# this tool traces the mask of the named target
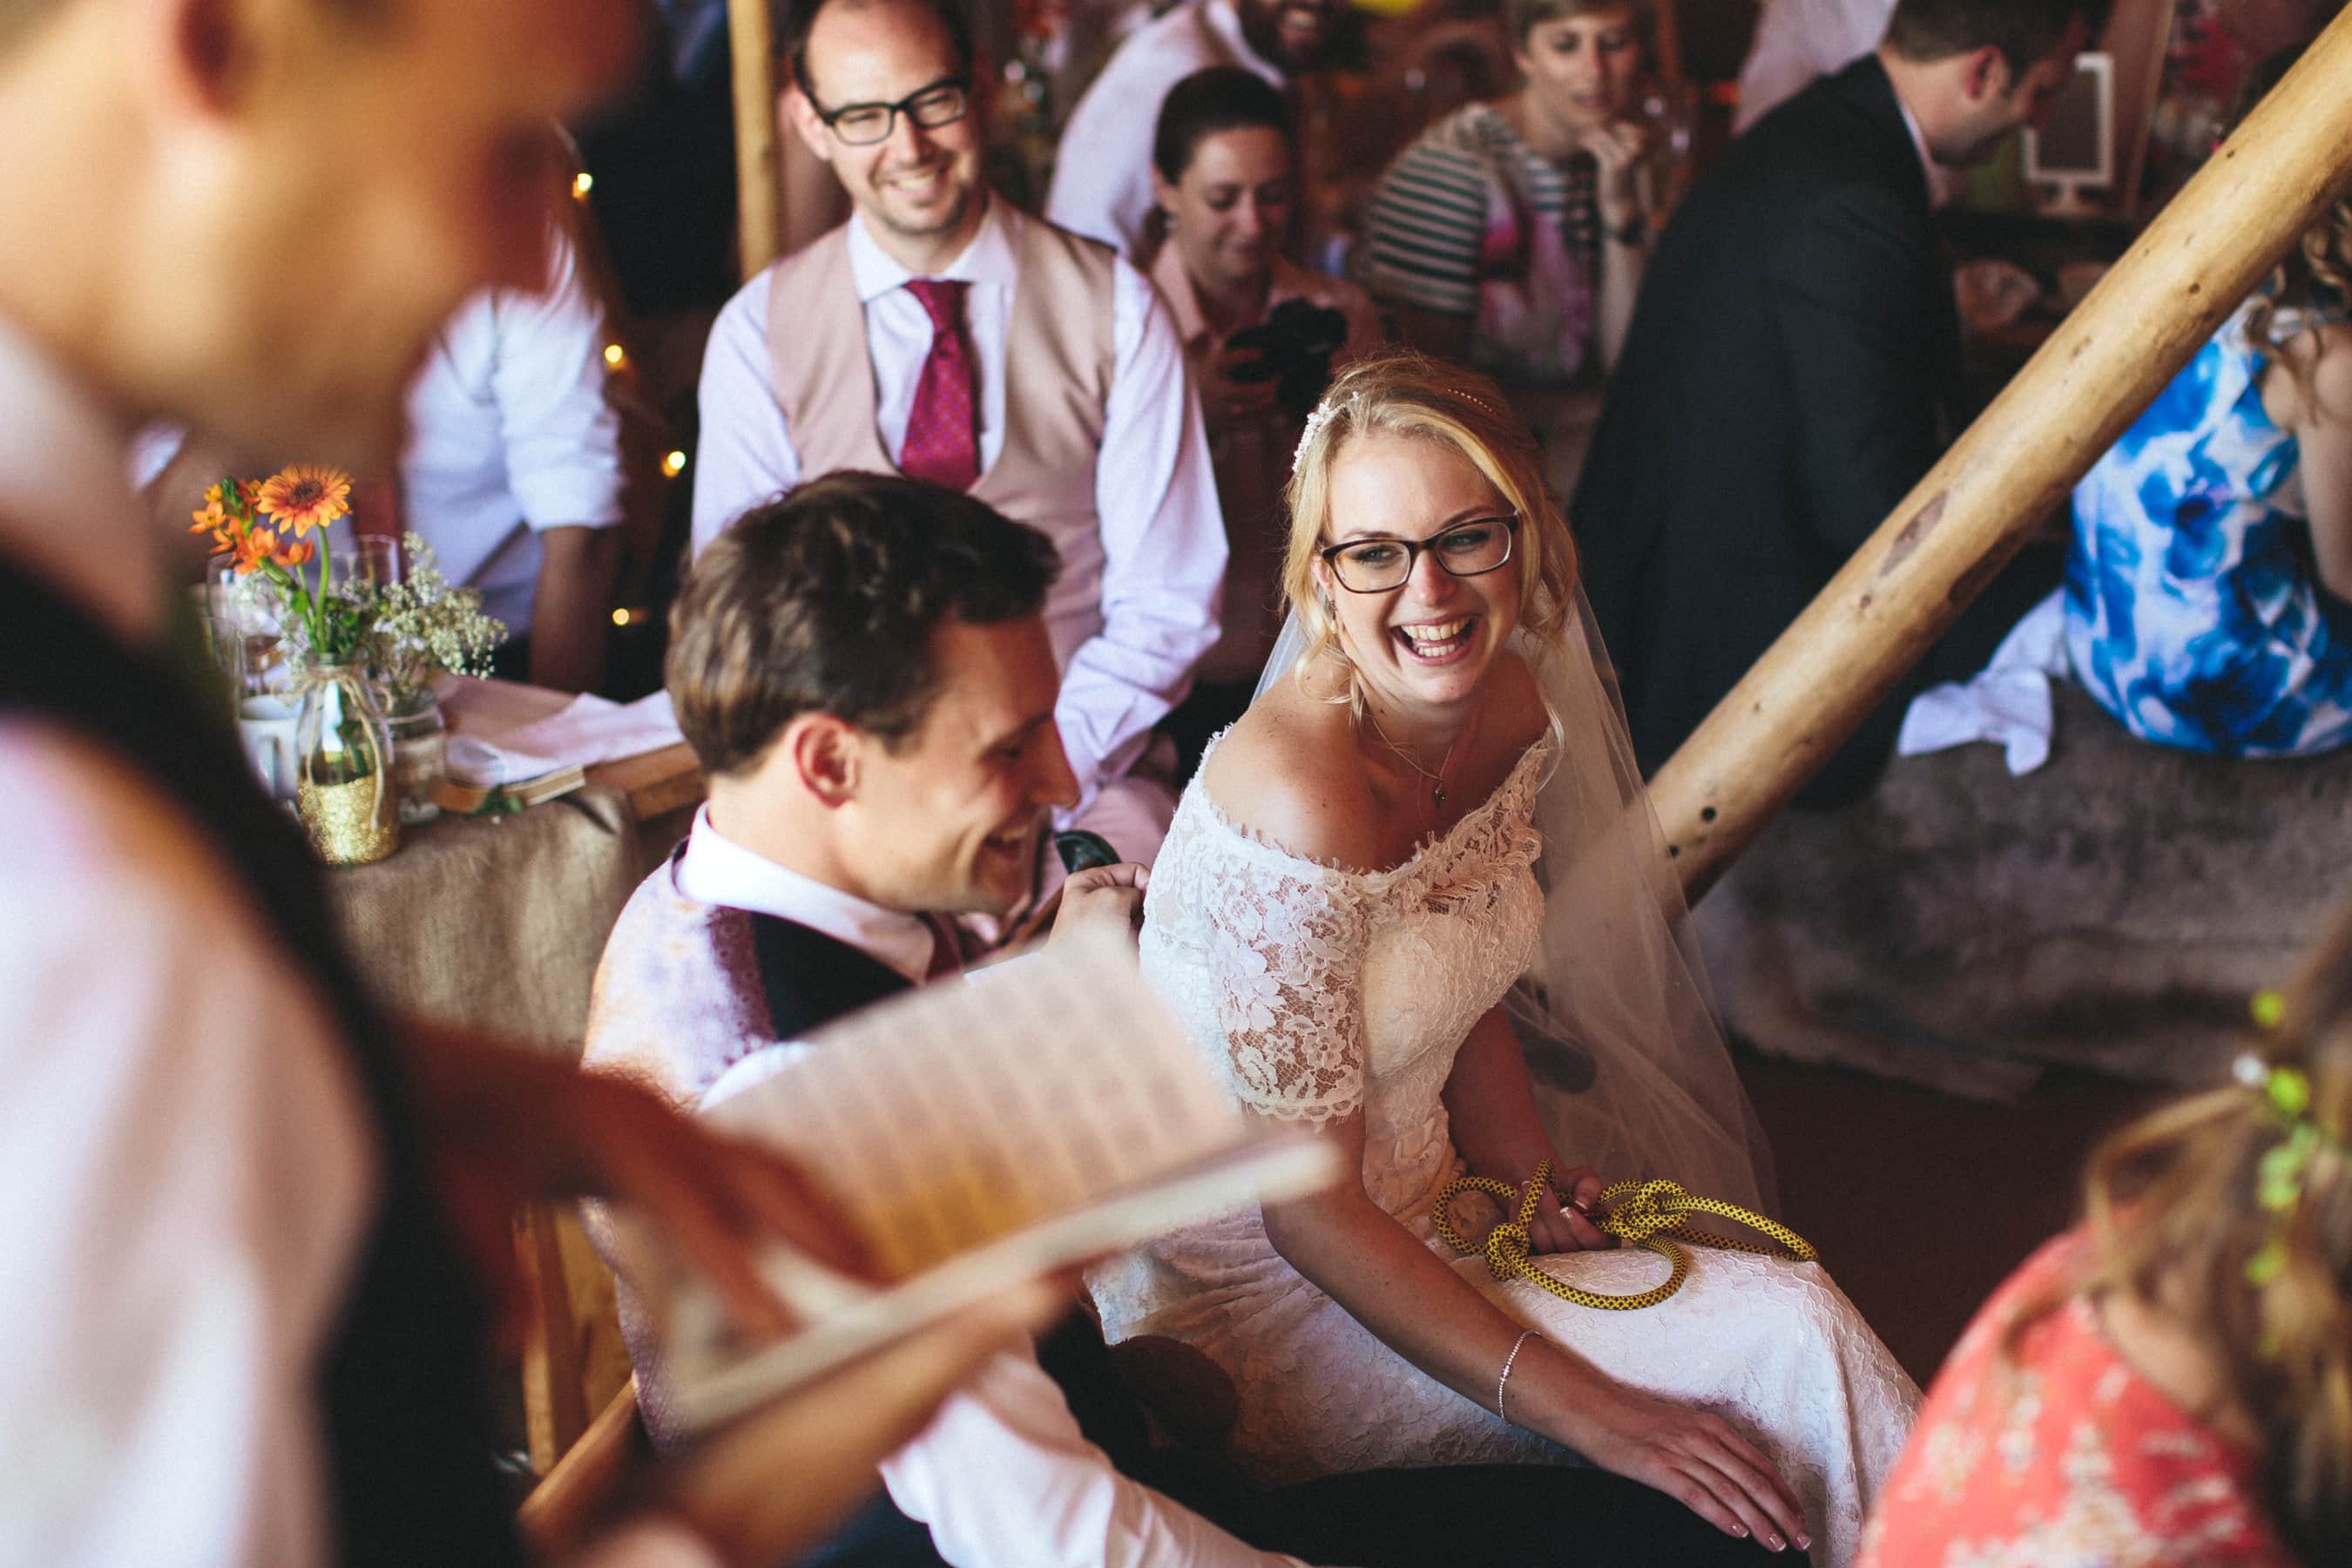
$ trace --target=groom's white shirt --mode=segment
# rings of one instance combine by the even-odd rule
[[[1027,1347],[995,1357],[943,1405],[928,1428],[881,1465],[882,1479],[898,1509],[929,1525],[937,1551],[957,1568],[1300,1568],[1294,1559],[1257,1552],[1174,1501],[1118,1474],[1103,1452],[1085,1439],[1060,1388]],[[793,921],[856,948],[919,984],[928,968],[934,937],[918,916],[885,909],[796,873],[728,840],[710,826],[707,808],[698,814],[675,874],[678,891],[690,899]],[[782,1047],[760,1051],[709,1086],[705,1107],[772,1071],[793,1054]]]

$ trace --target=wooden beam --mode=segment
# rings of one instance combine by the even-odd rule
[[[1694,900],[1870,712],[2080,479],[2336,195],[2352,163],[2352,9],[2336,20],[2011,382],[1659,772],[1651,793],[1685,893]]]
[[[742,275],[747,279],[768,266],[782,253],[781,155],[770,0],[728,0],[739,188],[739,240]]]

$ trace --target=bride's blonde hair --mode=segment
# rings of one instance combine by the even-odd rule
[[[1359,435],[1381,434],[1424,441],[1455,449],[1476,468],[1521,521],[1512,553],[1520,568],[1519,626],[1539,639],[1558,634],[1570,612],[1577,575],[1576,552],[1560,509],[1545,486],[1539,448],[1490,378],[1414,352],[1398,351],[1358,360],[1336,378],[1309,420],[1285,494],[1292,522],[1281,583],[1307,639],[1295,670],[1300,677],[1326,653],[1348,664],[1334,616],[1316,574],[1330,521],[1330,472],[1347,441]]]

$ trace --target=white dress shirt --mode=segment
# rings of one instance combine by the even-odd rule
[[[1044,216],[1061,227],[1108,243],[1130,258],[1138,256],[1147,216],[1153,205],[1152,152],[1160,110],[1170,89],[1187,75],[1213,66],[1240,66],[1281,89],[1286,83],[1283,72],[1250,49],[1232,0],[1190,0],[1134,32],[1114,53],[1068,117],[1064,128]]]
[[[695,814],[687,847],[676,874],[679,892],[697,901],[773,915],[817,931],[882,963],[915,985],[925,983],[938,942],[932,927],[919,916],[886,908],[801,874],[729,840],[713,826],[706,804]]]
[[[1877,47],[1885,36],[1894,7],[1893,0],[1766,0],[1758,20],[1748,53],[1740,72],[1734,132],[1741,131],[1821,77],[1830,75]]]
[[[9,1352],[0,1359],[0,1564],[62,1568],[167,1562],[196,1567],[325,1563],[332,1550],[316,1363],[341,1314],[352,1259],[372,1212],[376,1152],[353,1069],[314,990],[265,931],[207,844],[120,762],[52,726],[0,719],[0,794],[20,816],[0,847],[0,994],[10,1019],[0,1046],[0,1179],[17,1198],[0,1213],[0,1277],[9,1288]],[[127,487],[126,431],[0,322],[0,549],[136,644],[159,636],[164,595],[158,542]],[[683,1531],[655,1527],[637,1535],[632,1563],[714,1561]]]
[[[620,419],[606,396],[605,324],[600,306],[583,283],[573,244],[559,232],[551,241],[550,278],[544,292],[491,290],[471,297],[443,328],[407,398],[410,436],[400,464],[403,510],[410,525],[432,545],[449,581],[479,589],[486,611],[506,622],[516,637],[528,633],[543,550],[539,534],[556,526],[611,527],[624,519]]]
[[[891,1498],[903,1512],[928,1524],[940,1556],[958,1568],[1270,1568],[1296,1560],[1257,1552],[1166,1497],[1123,1477],[1082,1434],[1058,1384],[1041,1368],[1031,1348],[998,1354],[943,1405],[929,1426],[880,1468]],[[931,931],[919,916],[886,910],[803,876],[724,838],[711,826],[707,809],[698,812],[676,874],[679,891],[690,898],[795,921],[856,948],[919,983],[930,955]],[[710,1084],[701,1101],[706,1109],[783,1069],[805,1047],[790,1042],[746,1057]]]
[[[1098,596],[1055,585],[1044,612],[1064,674],[1055,718],[1086,805],[1104,781],[1122,775],[1147,744],[1150,730],[1184,693],[1194,664],[1216,640],[1226,544],[1209,456],[1181,343],[1163,301],[1140,272],[1120,260],[1113,278],[1114,362],[1094,483],[1103,563]],[[768,330],[772,271],[761,271],[725,305],[711,330],[699,387],[701,423],[693,507],[693,541],[698,551],[746,510],[798,486],[804,475],[773,387]],[[864,311],[876,393],[877,434],[893,462],[901,451],[917,383],[933,335],[929,314],[904,285],[912,275],[874,242],[861,217],[852,216],[846,236],[849,267]],[[1006,347],[1023,216],[994,198],[971,245],[937,276],[969,281],[967,325],[978,367],[982,468],[1003,450],[1006,416]]]

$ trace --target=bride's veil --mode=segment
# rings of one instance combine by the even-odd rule
[[[1778,1207],[1769,1152],[1726,1047],[1685,903],[1648,798],[1590,609],[1580,587],[1559,633],[1540,641],[1522,627],[1510,645],[1535,671],[1552,718],[1556,755],[1539,792],[1533,818],[1544,842],[1536,872],[1547,901],[1542,941],[1528,972],[1505,1002],[1527,1057],[1539,1111],[1562,1162],[1595,1167],[1606,1180],[1669,1176],[1689,1190],[1772,1212]],[[1261,677],[1256,696],[1290,676],[1307,647],[1297,615],[1291,614]]]

